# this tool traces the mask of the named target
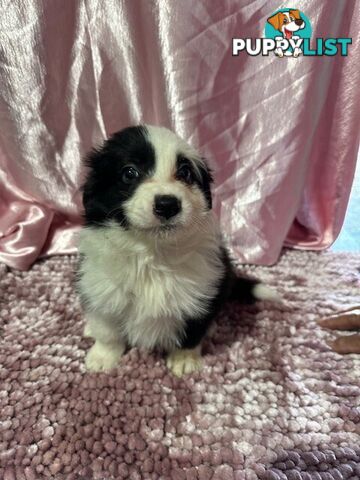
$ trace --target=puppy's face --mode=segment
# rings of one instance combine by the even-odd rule
[[[273,16],[268,19],[268,21],[275,29],[281,31],[285,39],[291,39],[294,33],[299,30],[305,28],[305,23],[301,17],[299,10],[291,10],[288,12],[279,12]]]
[[[194,225],[201,225],[201,219],[211,210],[211,198],[210,185],[212,178],[206,165],[194,149],[172,132],[164,128],[152,126],[138,126],[127,128],[115,134],[99,149],[93,151],[88,158],[89,174],[85,184],[83,197],[86,225],[99,226],[115,221],[125,229],[146,232],[153,235],[158,235],[174,233]]]

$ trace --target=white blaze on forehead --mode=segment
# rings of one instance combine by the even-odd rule
[[[283,13],[287,18],[289,22],[291,21],[290,17],[290,13],[288,12],[283,12]]]
[[[195,149],[174,133],[166,128],[150,125],[145,125],[148,132],[148,138],[154,149],[155,153],[155,161],[156,163],[154,177],[158,180],[169,180],[174,173],[176,168],[177,155],[181,154],[191,160],[195,159],[201,162],[198,154]]]
[[[154,172],[150,178],[145,177],[144,181],[140,182],[135,191],[123,205],[125,213],[130,225],[142,229],[148,229],[162,225],[162,220],[155,215],[153,209],[155,197],[159,195],[174,195],[181,203],[181,211],[171,220],[169,224],[179,226],[192,225],[207,209],[206,199],[202,191],[194,184],[188,185],[181,181],[173,181],[176,170],[177,157],[180,153],[191,162],[195,171],[200,176],[200,167],[204,162],[194,149],[174,133],[165,128],[145,125],[147,139],[154,149],[155,159],[155,165]]]

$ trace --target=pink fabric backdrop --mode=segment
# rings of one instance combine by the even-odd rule
[[[201,149],[215,170],[215,207],[233,252],[240,261],[267,264],[275,263],[283,244],[316,249],[328,247],[340,232],[354,172],[359,139],[360,73],[359,29],[360,11],[357,0],[333,1],[305,0],[295,4],[311,19],[314,37],[353,37],[349,57],[311,57],[294,59],[270,57],[231,57],[231,37],[260,37],[268,16],[280,6],[276,1],[143,0],[29,1],[0,3],[0,260],[15,268],[26,269],[41,255],[74,252],[81,207],[81,158],[88,149],[111,133],[130,124],[145,122],[168,126]]]

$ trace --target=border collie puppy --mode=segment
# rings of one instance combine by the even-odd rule
[[[78,280],[80,296],[86,316],[85,334],[96,340],[86,356],[86,367],[92,371],[103,371],[116,367],[127,346],[161,350],[167,352],[167,365],[175,375],[180,376],[198,369],[201,364],[201,342],[219,310],[227,299],[249,300],[273,298],[272,290],[255,281],[236,277],[224,247],[213,213],[210,186],[212,178],[207,164],[192,147],[168,129],[149,125],[128,127],[113,135],[99,148],[92,151],[86,160],[89,170],[83,190],[83,200],[85,211],[85,226],[80,235],[79,249],[81,256]]]

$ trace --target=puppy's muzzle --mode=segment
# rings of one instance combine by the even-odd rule
[[[165,219],[167,220],[173,217],[181,211],[181,202],[178,198],[173,195],[156,195],[154,201],[154,205],[153,209],[154,215],[161,219]]]

